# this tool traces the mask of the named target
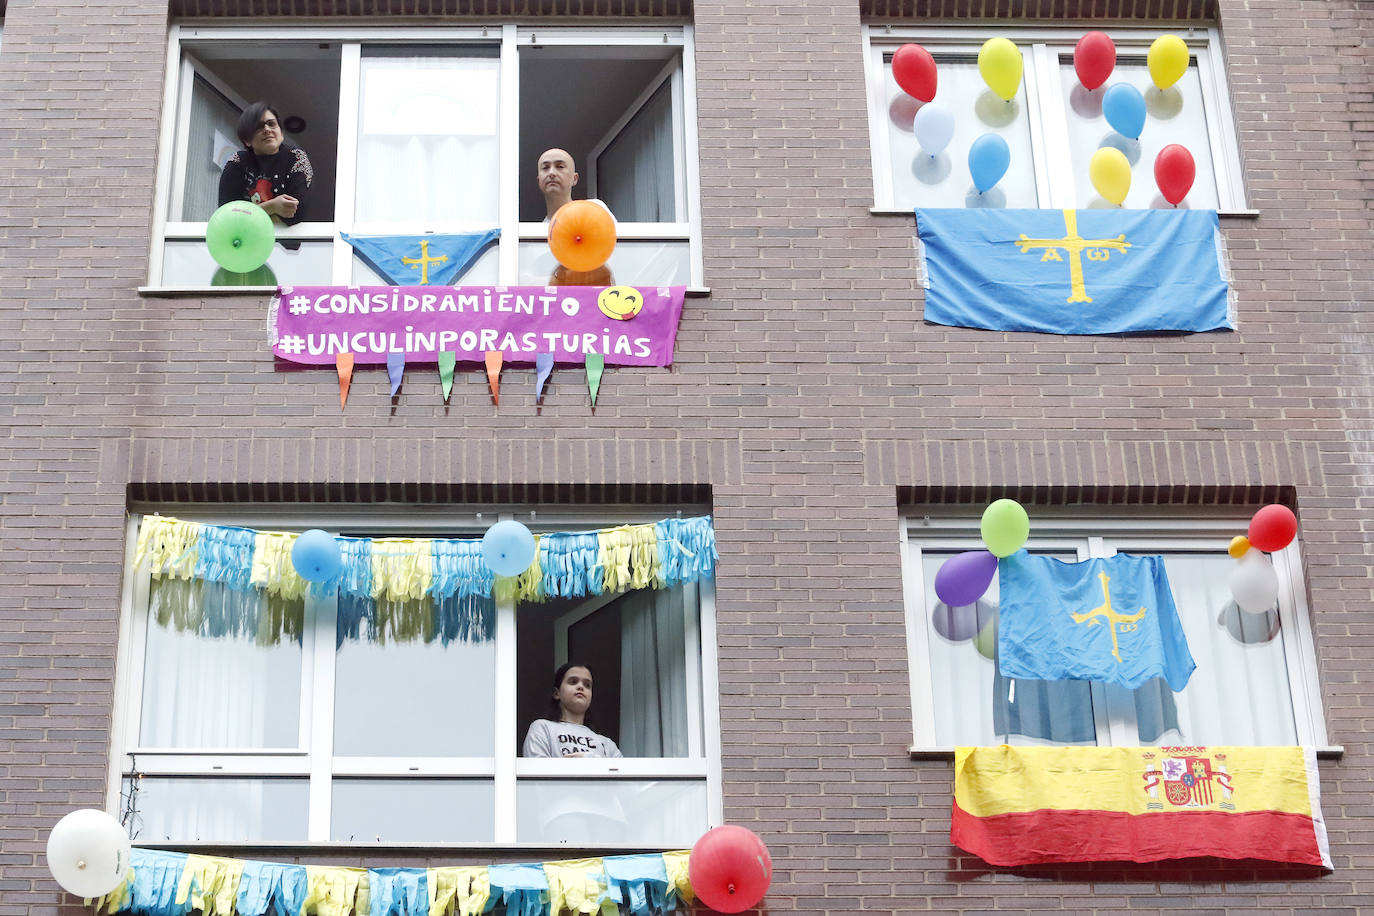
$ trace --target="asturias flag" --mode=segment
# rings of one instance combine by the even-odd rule
[[[1049,557],[1030,555],[1023,549],[999,561],[1001,600],[997,659],[1003,675],[1014,678],[1093,680],[1114,683],[1133,689],[1155,677],[1163,677],[1174,691],[1183,690],[1195,666],[1174,603],[1162,557],[1125,555],[1068,563]]]
[[[415,236],[352,236],[341,232],[341,237],[353,246],[357,255],[387,283],[396,286],[448,285],[462,278],[489,245],[499,238],[499,229],[465,234],[430,234]]]
[[[1202,331],[1236,327],[1231,314],[1218,217],[1215,211],[1151,210],[916,209],[919,243],[926,285],[925,319],[936,324],[1009,331],[1032,331],[1063,334],[1104,334],[1159,331]]]
[[[951,842],[994,865],[1021,865],[1056,862],[1115,861],[1147,862],[1198,856],[1276,861],[1333,867],[1319,801],[1319,784],[1314,749],[1298,747],[957,747]]]

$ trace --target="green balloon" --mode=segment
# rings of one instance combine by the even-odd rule
[[[211,255],[219,265],[232,272],[247,273],[254,271],[265,264],[275,245],[275,233],[271,217],[258,205],[245,201],[232,201],[218,208],[208,221],[206,231],[206,243]]]
[[[221,268],[217,269],[211,280],[211,286],[267,286],[274,287],[278,286],[278,281],[270,265],[265,264],[255,270],[245,273],[238,273]]]
[[[1029,530],[1029,521],[1027,513],[1021,505],[1013,500],[1004,498],[991,503],[984,512],[981,522],[981,536],[988,550],[999,558],[1010,556],[1022,547],[1028,538]]]

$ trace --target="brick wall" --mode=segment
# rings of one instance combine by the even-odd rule
[[[1250,202],[1260,217],[1223,220],[1240,300],[1241,331],[1228,335],[1071,339],[942,328],[921,323],[910,218],[873,216],[858,4],[852,0],[698,0],[695,4],[702,195],[708,299],[688,300],[673,370],[610,370],[593,415],[578,382],[558,376],[539,417],[526,386],[510,385],[493,409],[480,371],[460,375],[449,408],[417,395],[390,404],[384,372],[360,371],[343,414],[331,372],[277,372],[263,346],[264,303],[256,298],[156,299],[135,294],[144,278],[165,56],[165,4],[10,1],[0,51],[0,326],[0,417],[0,916],[81,912],[49,880],[41,853],[49,827],[67,809],[103,804],[127,492],[206,498],[446,498],[455,494],[550,492],[562,499],[711,490],[722,552],[718,590],[726,816],[765,835],[778,867],[767,911],[838,914],[1018,910],[1358,911],[1372,895],[1371,700],[1371,367],[1371,59],[1374,11],[1360,0],[1220,0],[1219,7]],[[999,870],[957,853],[947,839],[952,770],[948,761],[913,761],[897,533],[899,496],[999,492],[1004,488],[1054,501],[1248,501],[1258,494],[1293,493],[1299,510],[1328,729],[1347,754],[1321,766],[1336,872],[1208,863]],[[321,857],[342,864],[420,864],[423,855]]]

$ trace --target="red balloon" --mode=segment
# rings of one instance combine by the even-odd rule
[[[902,46],[895,52],[892,63],[892,70],[895,81],[907,94],[923,102],[932,101],[936,94],[938,78],[936,62],[927,50],[917,44],[907,44]]]
[[[1282,549],[1294,540],[1297,529],[1297,519],[1293,512],[1285,506],[1277,504],[1271,504],[1260,509],[1253,517],[1249,525],[1248,538],[1252,546],[1262,551],[1271,553]]]
[[[1116,60],[1116,49],[1110,37],[1099,31],[1091,31],[1084,35],[1076,44],[1074,55],[1074,67],[1080,81],[1085,88],[1091,91],[1101,86],[1112,73]]]
[[[706,905],[721,913],[737,913],[755,906],[761,901],[771,882],[772,866],[771,857],[765,844],[756,834],[744,827],[728,825],[711,829],[697,841],[689,855],[689,876],[694,893]]]
[[[1154,167],[1154,171],[1156,182],[1164,198],[1171,204],[1175,206],[1185,198],[1195,179],[1195,166],[1194,159],[1186,148],[1178,144],[1170,144],[1162,149],[1157,156]]]

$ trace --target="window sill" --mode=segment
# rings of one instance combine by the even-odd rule
[[[145,298],[192,298],[274,294],[278,288],[273,286],[242,286],[232,287],[210,286],[163,287],[157,286],[140,286],[136,291],[139,296]],[[685,295],[689,298],[708,298],[712,291],[710,287],[687,287]]]
[[[868,211],[873,216],[889,217],[902,216],[914,218],[914,208],[902,208],[870,207]],[[1261,215],[1261,211],[1254,209],[1240,209],[1236,210],[1217,210],[1219,218],[1228,219],[1256,219]]]
[[[909,760],[953,760],[955,755],[954,748],[923,747],[913,745],[908,748]],[[1339,745],[1316,747],[1316,754],[1319,759],[1326,759],[1337,760],[1342,759],[1345,751],[1344,747]]]

